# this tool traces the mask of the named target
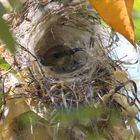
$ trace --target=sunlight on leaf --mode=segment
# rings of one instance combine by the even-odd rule
[[[11,68],[11,65],[7,63],[4,59],[0,57],[0,70],[8,71],[9,69],[11,70],[9,72],[13,74],[14,74],[18,73],[13,69],[10,69]]]
[[[135,34],[137,43],[140,45],[140,0],[135,0],[134,2],[133,15],[135,30]]]
[[[135,0],[134,3],[134,10],[140,11],[140,0]]]
[[[8,0],[0,0],[0,1],[2,5],[5,9],[7,12],[13,11],[12,10],[12,8]]]
[[[0,58],[0,70],[7,70],[11,67],[10,66],[4,59]]]
[[[140,38],[140,18],[138,19],[137,17],[135,20],[134,18],[134,22],[136,30],[135,35],[136,33],[136,38],[139,42]]]

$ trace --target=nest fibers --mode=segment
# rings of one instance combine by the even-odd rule
[[[39,11],[33,2],[33,5],[29,7],[27,17],[32,17],[29,25],[24,21],[19,25],[15,29],[16,36],[19,47],[18,52],[16,57],[19,64],[22,68],[26,69],[23,83],[24,87],[22,91],[15,92],[13,96],[22,95],[24,94],[31,110],[46,120],[49,126],[52,126],[53,133],[50,134],[51,139],[67,139],[78,140],[87,139],[87,137],[96,136],[100,136],[108,140],[117,139],[129,139],[130,135],[139,137],[139,133],[136,126],[132,126],[130,122],[135,122],[136,116],[139,110],[138,105],[140,103],[137,97],[137,88],[135,83],[127,78],[127,71],[122,70],[122,61],[117,59],[113,60],[117,56],[113,53],[115,44],[118,38],[116,34],[112,31],[111,32],[101,24],[100,19],[95,12],[89,8],[87,4],[80,4],[82,3],[65,5],[55,2],[46,3],[43,8],[46,15],[34,17],[31,14],[39,15],[31,10]],[[118,120],[117,123],[112,121],[114,114],[117,115]],[[126,129],[129,125],[132,129]]]

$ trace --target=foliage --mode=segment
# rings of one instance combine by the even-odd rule
[[[133,16],[135,28],[135,34],[137,43],[140,45],[140,0],[135,0],[134,3],[133,12]]]
[[[6,45],[6,46],[13,54],[15,51],[15,42],[10,31],[9,32],[9,27],[8,26],[3,19],[2,16],[5,12],[5,9],[3,7],[1,3],[0,4],[0,39],[2,39],[2,40]]]
[[[0,70],[7,70],[11,67],[10,64],[8,64],[5,60],[0,57]]]

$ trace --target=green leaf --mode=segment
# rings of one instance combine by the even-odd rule
[[[140,0],[135,0],[134,3],[134,10],[139,11],[140,11]]]
[[[11,67],[4,59],[0,58],[0,70],[7,70]]]
[[[11,65],[7,63],[4,59],[0,57],[0,70],[3,70],[8,71],[11,67]],[[18,74],[17,73],[13,68],[12,70],[11,68],[10,73],[14,74]]]
[[[11,67],[11,65],[7,63],[4,59],[0,57],[0,70],[3,70],[8,71]],[[10,72],[10,73],[14,74],[18,74],[17,73],[13,68]]]
[[[17,10],[15,11],[20,11],[22,9],[22,5],[21,1],[17,0],[10,0],[9,2],[12,7],[12,9]]]
[[[87,140],[104,140],[104,138],[103,137],[99,135],[94,135],[96,136],[89,134],[86,139]]]
[[[138,40],[140,40],[140,19],[136,18],[135,20],[134,18],[135,31],[137,41]]]
[[[5,43],[7,48],[9,49],[11,53],[15,53],[16,49],[15,48],[15,42],[10,31],[9,32],[9,27],[8,26],[2,18],[3,11],[4,12],[1,3],[0,6],[0,39]]]
[[[55,113],[57,114],[56,121],[59,121],[61,123],[66,123],[70,124],[68,123],[72,124],[72,123],[76,121],[74,120],[82,121],[86,121],[84,120],[88,121],[89,119],[93,119],[96,115],[96,117],[100,114],[101,108],[96,109],[95,107],[91,107],[86,106],[79,108],[78,112],[76,109],[68,110],[69,111],[65,110],[63,110],[59,109],[61,110],[57,109],[59,110]]]
[[[1,3],[0,1],[0,16],[2,16],[5,12],[6,14],[6,10]]]
[[[17,122],[24,127],[26,127],[37,124],[41,119],[38,115],[31,111],[27,111],[29,112],[26,112],[17,117]]]

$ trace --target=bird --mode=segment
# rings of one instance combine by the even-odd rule
[[[76,48],[78,47],[73,48],[58,46],[56,47],[55,47],[47,51],[43,57],[44,58],[40,61],[42,65],[47,66],[51,68],[51,70],[56,71],[58,73],[64,73],[62,72],[67,73],[72,72],[79,68],[83,65],[80,60],[81,60],[80,53],[81,53],[85,52],[84,48]]]

